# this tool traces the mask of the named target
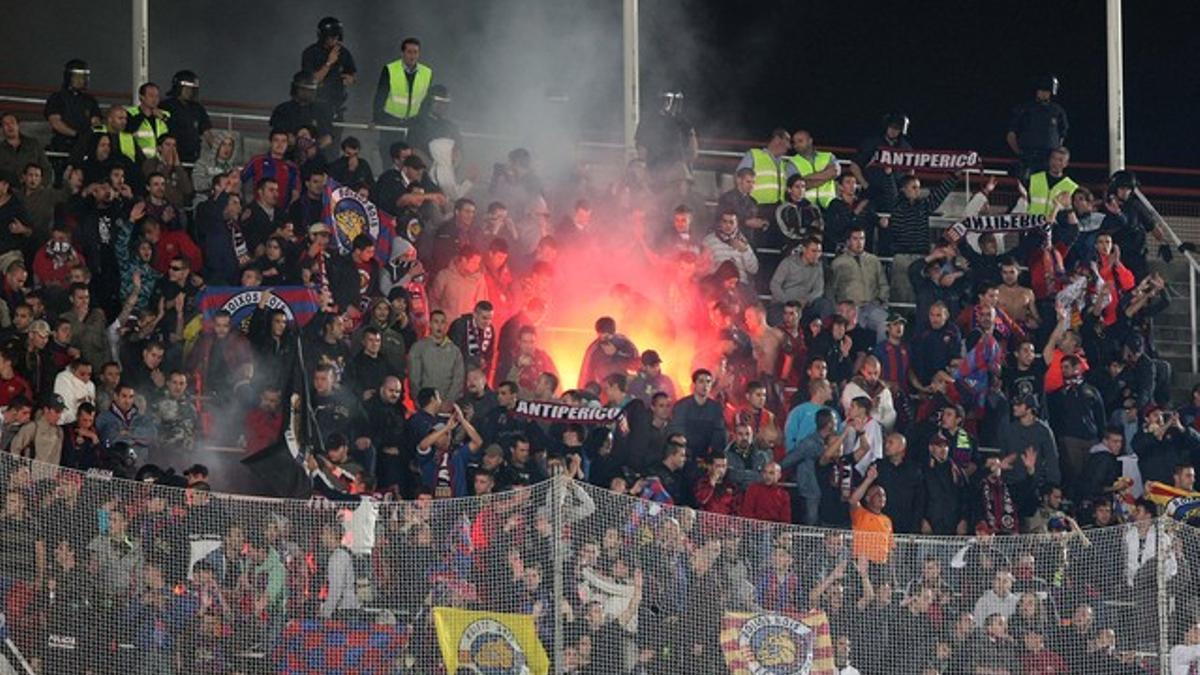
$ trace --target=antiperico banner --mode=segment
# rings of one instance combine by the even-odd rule
[[[873,159],[874,163],[900,169],[927,169],[953,171],[962,169],[977,168],[981,166],[981,159],[976,151],[930,150],[909,150],[881,147],[877,149]]]
[[[580,424],[607,424],[615,422],[624,411],[620,408],[580,406],[574,406],[553,402],[519,400],[514,411],[516,415],[541,421],[554,422],[572,422]]]
[[[982,233],[989,232],[995,233],[1010,232],[1019,232],[1037,230],[1048,230],[1050,225],[1043,215],[1021,214],[1006,214],[975,216],[966,218],[953,225],[950,229],[960,236],[968,232]]]

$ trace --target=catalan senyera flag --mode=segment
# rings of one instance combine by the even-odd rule
[[[536,633],[535,621],[533,615],[465,610],[445,607],[434,607],[433,616],[439,646],[447,673],[457,673],[461,667],[474,667],[473,672],[502,673],[506,675],[548,675],[549,659]]]
[[[795,673],[799,675],[836,675],[833,646],[827,617],[823,611],[815,610],[805,614],[783,613],[725,613],[722,617],[720,639],[724,659],[731,675],[751,675],[759,673]]]
[[[1147,481],[1146,486],[1146,497],[1162,508],[1164,514],[1177,520],[1200,526],[1200,492],[1183,490],[1157,481]]]

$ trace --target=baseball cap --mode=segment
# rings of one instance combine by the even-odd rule
[[[662,359],[656,350],[645,350],[641,356],[641,363],[645,366],[652,366],[662,364]]]
[[[46,321],[40,319],[32,322],[29,327],[29,332],[48,336],[52,332],[49,325]]]
[[[497,456],[502,458],[505,456],[505,452],[501,446],[497,444],[492,444],[485,449],[484,454],[486,456]]]
[[[325,223],[317,222],[310,225],[307,232],[311,235],[323,233],[327,234],[331,233],[329,227]]]
[[[896,312],[894,312],[888,315],[887,324],[890,325],[896,323],[907,323],[907,319],[901,314]]]

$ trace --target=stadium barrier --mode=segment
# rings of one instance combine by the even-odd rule
[[[1163,672],[1200,605],[1197,532],[1170,519],[1082,532],[1051,516],[1049,534],[1000,537],[885,537],[720,516],[619,494],[560,477],[528,488],[475,498],[345,503],[251,499],[131,482],[0,455],[4,505],[0,519],[4,673],[682,673],[791,674],[874,673]]]

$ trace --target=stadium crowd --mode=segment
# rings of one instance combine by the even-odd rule
[[[1164,629],[1184,674],[1200,660],[1200,542],[1185,527],[1166,535],[1153,498],[1193,497],[1200,452],[1200,387],[1188,401],[1171,401],[1171,368],[1155,351],[1153,318],[1170,304],[1163,277],[1151,270],[1149,241],[1166,235],[1135,197],[1136,177],[1119,171],[1099,195],[1069,179],[1066,118],[1047,81],[1014,113],[1008,139],[1023,168],[1017,211],[1045,217],[1048,227],[974,235],[930,225],[960,176],[932,185],[871,160],[878,147],[909,148],[907,117],[890,114],[844,168],[807,130],[775,131],[739,163],[732,187],[708,210],[691,191],[696,140],[676,92],[641,124],[637,157],[611,186],[577,175],[540,177],[529,151],[514,149],[485,186],[458,179],[463,139],[449,116],[449,90],[421,60],[421,42],[408,38],[377,84],[375,122],[409,127],[403,141],[384,131],[385,166],[372,168],[359,141],[333,126],[357,71],[336,21],[325,20],[286,101],[273,111],[266,153],[243,158],[241,138],[210,126],[195,73],[180,71],[163,99],[153,82],[140,87],[138,106],[101,108],[87,92],[87,64],[72,60],[45,108],[51,157],[11,113],[0,114],[0,407],[4,505],[0,525],[9,633],[43,672],[256,672],[234,652],[280,658],[290,620],[363,617],[368,608],[389,608],[407,636],[402,668],[435,673],[432,604],[534,613],[543,644],[551,644],[556,610],[568,624],[561,673],[722,672],[722,612],[824,610],[840,673],[1142,673],[1159,640],[1159,592],[1173,597]],[[613,251],[626,252],[658,282],[617,289],[666,308],[666,322],[700,340],[685,396],[662,370],[673,343],[635,345],[612,316],[596,316],[577,382],[564,383],[545,343],[557,312],[554,292]],[[207,469],[196,464],[177,478],[153,463],[203,444],[240,445],[251,458],[301,448],[292,467],[323,501],[264,504],[209,496]],[[347,232],[328,209],[335,184],[382,212],[381,236]],[[623,409],[619,422],[603,426],[520,414],[522,400]],[[205,303],[215,289],[260,288],[245,313]],[[565,475],[567,537],[556,537],[549,477]],[[48,466],[109,471],[187,489],[127,485]],[[567,602],[555,603],[548,587],[557,546],[564,547]],[[991,180],[970,198],[968,213],[1001,213]],[[974,535],[938,546],[905,535]],[[302,326],[295,296],[315,299]]]

